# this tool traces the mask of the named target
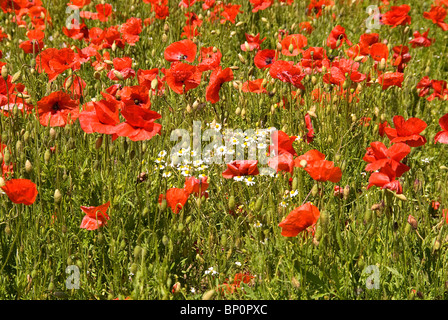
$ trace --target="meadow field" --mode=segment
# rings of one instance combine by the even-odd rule
[[[0,300],[444,300],[448,298],[448,155],[448,0],[133,0],[0,0],[0,159],[2,174],[0,181]]]

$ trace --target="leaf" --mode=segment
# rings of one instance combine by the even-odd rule
[[[386,269],[388,270],[394,275],[400,278],[401,279],[403,279],[403,277],[396,269],[389,267],[385,266]]]

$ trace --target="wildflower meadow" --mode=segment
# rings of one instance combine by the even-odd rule
[[[444,300],[448,298],[448,33],[448,0],[129,0],[0,0],[0,166],[0,300]]]

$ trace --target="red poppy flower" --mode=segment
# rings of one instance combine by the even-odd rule
[[[180,211],[185,205],[189,197],[189,193],[183,188],[171,188],[167,190],[166,195],[166,200],[168,205],[175,214],[179,213]]]
[[[178,41],[171,44],[165,49],[164,54],[164,58],[168,61],[173,62],[178,61],[182,61],[193,62],[195,59],[197,51],[197,45],[191,40],[186,39],[184,40]]]
[[[399,177],[410,169],[408,166],[400,162],[403,159],[410,153],[410,146],[404,143],[399,143],[393,144],[389,149],[381,142],[377,141],[371,143],[369,148],[368,146],[367,151],[363,158],[364,161],[368,162],[368,163],[365,169],[367,171],[374,171],[386,168],[390,168],[394,172],[395,176]]]
[[[267,92],[265,88],[264,88],[262,84],[264,80],[264,79],[260,78],[262,79],[251,80],[253,81],[249,80],[247,81],[242,84],[242,91],[244,92],[261,93],[265,93]]]
[[[388,189],[392,191],[394,191],[398,194],[402,194],[402,187],[398,179],[397,181],[394,172],[390,170],[385,170],[383,169],[379,172],[375,172],[370,175],[369,179],[369,183],[366,189],[370,189],[372,186],[376,186],[381,188],[382,189]]]
[[[402,142],[407,144],[411,147],[416,147],[424,145],[426,142],[426,138],[420,135],[419,133],[424,130],[427,126],[426,122],[418,118],[410,118],[406,121],[402,116],[394,116],[393,121],[396,128],[384,128],[386,134],[392,143]]]
[[[117,92],[118,96],[120,97],[122,102],[126,105],[137,105],[143,108],[149,109],[151,106],[151,102],[149,96],[148,90],[145,86],[138,85],[134,86],[128,86],[124,87]]]
[[[79,114],[78,105],[77,101],[71,99],[69,95],[62,91],[54,92],[37,102],[37,109],[39,117],[39,121],[43,126],[60,127],[64,127],[68,123],[72,122],[77,119]]]
[[[222,174],[223,178],[228,179],[230,179],[236,176],[257,175],[259,174],[258,164],[258,160],[235,160],[230,163],[227,164],[227,168]]]
[[[122,108],[121,113],[126,121],[119,124],[116,127],[115,133],[119,136],[127,136],[130,140],[135,141],[149,140],[157,134],[161,134],[160,133],[162,127],[160,124],[153,122],[157,119],[161,118],[160,114],[152,110],[148,109],[135,105],[127,105]]]
[[[310,115],[308,113],[306,114],[305,115],[305,122],[307,130],[306,136],[303,138],[306,138],[307,143],[311,143],[314,139],[314,130],[311,119]]]
[[[238,13],[242,13],[244,12],[240,11],[241,5],[226,4],[228,5],[224,5],[224,9],[220,14],[220,15],[222,18],[220,21],[221,24],[223,24],[227,21],[228,21],[234,24],[235,23],[236,15],[237,17]]]
[[[82,96],[84,95],[84,91],[87,85],[85,81],[80,77],[74,74],[65,79],[63,84],[67,91],[69,91],[74,99],[78,99]],[[67,86],[70,80],[71,84],[67,87]]]
[[[269,158],[268,162],[268,166],[272,168],[278,172],[282,171],[289,172],[292,176],[294,169],[295,165],[294,164],[294,159],[292,154],[287,152],[285,152],[276,156]]]
[[[183,94],[188,91],[197,87],[200,83],[202,74],[199,70],[198,67],[181,62],[176,62],[172,64],[170,69],[161,69],[165,74],[165,80],[169,87],[175,92],[179,94]]]
[[[31,181],[27,179],[12,179],[6,181],[4,186],[1,188],[12,202],[18,204],[32,205],[34,203],[38,193],[36,184]]]
[[[197,0],[181,0],[179,3],[179,7],[188,8],[192,6],[196,1]]]
[[[278,226],[282,228],[281,234],[286,237],[296,237],[299,233],[316,224],[320,216],[320,212],[319,209],[309,202],[308,202],[303,205],[292,210],[284,220],[280,222]]]
[[[241,285],[241,283],[249,284],[252,279],[256,277],[253,276],[249,274],[251,273],[236,273],[233,282],[231,283],[224,282],[221,288],[220,288],[223,293],[228,293],[230,294],[235,292]],[[226,290],[222,290],[223,288],[224,286]]]
[[[392,28],[394,28],[399,25],[402,25],[411,24],[411,18],[408,14],[408,13],[411,9],[410,5],[404,4],[403,5],[397,6],[391,6],[390,10],[382,15],[381,17],[381,21],[383,24],[392,26]]]
[[[327,39],[327,46],[331,48],[332,49],[336,49],[341,47],[344,43],[344,42],[348,44],[349,46],[353,46],[350,40],[348,40],[347,36],[345,33],[345,28],[339,25],[336,25],[330,33],[329,37]]]
[[[252,11],[254,13],[261,10],[264,10],[269,7],[274,3],[274,0],[249,0],[249,1],[252,5],[253,6]]]
[[[313,27],[310,22],[306,21],[299,23],[299,29],[303,32],[307,32],[305,33],[311,34],[314,28]]]
[[[304,167],[309,163],[319,160],[323,160],[325,159],[325,155],[317,150],[313,149],[300,156],[299,156],[294,160],[296,168],[297,167]]]
[[[257,52],[254,58],[254,63],[257,68],[261,69],[270,68],[272,65],[277,59],[277,54],[276,50],[268,49],[264,49]]]
[[[269,73],[272,78],[280,80],[280,81],[290,83],[297,88],[304,90],[306,89],[301,82],[306,75],[302,70],[302,69],[294,65],[292,61],[277,60],[272,64],[270,68]]]
[[[106,28],[104,31],[104,37],[103,41],[102,46],[103,49],[110,48],[112,47],[114,43],[119,48],[124,48],[126,42],[122,39],[122,35],[119,30],[119,26],[113,26]]]
[[[115,126],[120,123],[119,114],[118,102],[109,100],[103,99],[97,102],[93,102],[94,109],[91,111],[84,111],[80,113],[79,118],[80,126],[83,131],[87,133],[91,133],[95,132],[105,134],[115,134]]]
[[[301,53],[303,52],[303,48],[308,45],[307,44],[307,39],[304,35],[300,34],[293,34],[285,37],[281,42],[282,49],[281,53],[286,56],[296,56]]]
[[[202,72],[209,70],[213,70],[217,68],[220,64],[221,62],[222,54],[219,49],[212,47],[202,47],[200,51],[200,55],[199,60],[198,69]]]
[[[396,46],[392,48],[393,52],[394,52],[393,57],[393,66],[397,66],[397,71],[402,73],[407,64],[406,63],[410,61],[411,57],[409,53],[409,49],[407,46],[399,45],[401,46]]]
[[[431,92],[429,92],[432,88],[432,82],[429,76],[424,76],[419,82],[416,87],[418,92],[419,97],[423,97],[429,94]]]
[[[206,100],[212,103],[218,102],[220,98],[219,96],[219,92],[222,86],[226,82],[233,81],[233,71],[229,68],[224,69],[220,66],[213,70],[210,76],[210,80],[209,84],[206,89]]]
[[[313,180],[325,182],[323,181],[330,181],[335,183],[339,182],[342,176],[341,168],[334,166],[334,162],[326,160],[316,160],[312,161],[305,166],[304,170],[310,175]]]
[[[80,9],[83,7],[88,5],[89,3],[90,5],[91,0],[70,0],[70,2],[66,5],[68,6],[72,6],[76,7]]]
[[[412,44],[412,48],[421,47],[428,47],[432,45],[435,41],[435,39],[433,38],[428,38],[429,29],[428,27],[427,31],[421,34],[420,33],[419,31],[415,31],[413,34],[414,38],[408,42]]]
[[[97,4],[95,7],[96,10],[98,15],[97,16],[97,17],[99,21],[104,22],[108,21],[108,18],[112,15],[113,11],[112,5],[107,3],[103,4]]]
[[[297,156],[297,152],[295,150],[293,146],[293,142],[296,140],[297,136],[290,136],[284,132],[280,130],[276,130],[271,133],[271,141],[273,141],[273,144],[269,146],[269,150],[270,154],[271,152],[275,155],[279,155],[284,153],[288,153],[294,156]]]
[[[426,19],[432,20],[432,22],[440,27],[443,31],[447,31],[448,29],[448,24],[444,22],[445,16],[446,18],[447,13],[446,9],[442,6],[436,6],[432,5],[430,11],[428,12],[424,12],[422,16]]]
[[[241,44],[241,50],[246,51],[259,50],[260,48],[261,43],[263,43],[266,39],[266,37],[260,40],[260,36],[259,32],[257,35],[252,35],[245,33],[246,41],[244,44]],[[247,49],[246,47],[246,42],[248,47]]]
[[[379,134],[382,138],[385,134],[385,128],[390,127],[390,126],[387,121],[383,121],[385,122],[380,123],[378,129]]]
[[[115,58],[112,60],[113,62],[114,69],[109,71],[107,75],[109,79],[117,81],[118,80],[124,80],[129,78],[133,78],[135,76],[135,72],[132,68],[132,58],[128,57],[125,57],[121,58]],[[117,76],[116,72],[117,73],[118,71],[119,75]]]
[[[32,53],[36,54],[42,50],[44,46],[43,40],[45,35],[44,32],[38,29],[34,29],[36,30],[31,30],[27,32],[27,36],[29,40],[22,42],[19,46],[24,52],[28,54],[32,54]]]
[[[136,42],[138,42],[140,38],[139,35],[142,31],[142,22],[140,18],[137,18],[133,17],[128,19],[125,23],[121,25],[120,31],[122,34],[123,40],[127,43],[132,46],[134,46]]]
[[[47,74],[50,82],[54,81],[57,76],[62,73],[68,69],[73,68],[74,62],[74,51],[70,48],[63,48],[59,50],[55,48],[49,48],[40,52],[36,59],[36,70],[41,74],[44,70]]]
[[[159,70],[158,68],[154,68],[152,69],[147,70],[139,69],[137,72],[137,77],[139,85],[147,88],[152,90],[155,95],[155,93],[162,94],[164,91],[164,84],[160,77],[158,76]],[[152,81],[157,78],[157,86],[153,91],[152,88]]]
[[[80,206],[81,210],[85,213],[85,215],[81,223],[80,228],[88,230],[95,230],[107,224],[107,222],[110,218],[106,212],[110,205],[110,200],[106,203],[96,207],[92,206]]]
[[[404,74],[400,72],[388,72],[381,74],[378,78],[378,83],[382,84],[382,89],[385,90],[390,87],[393,86],[402,87],[402,83],[404,79]]]
[[[308,16],[312,16],[315,15],[315,18],[319,18],[322,14],[322,10],[326,7],[330,7],[334,5],[334,1],[330,0],[311,0],[308,6],[306,11]]]
[[[321,47],[311,47],[309,48],[303,52],[301,62],[300,62],[303,68],[312,70],[316,69],[319,72],[321,72],[324,65],[324,61],[328,61],[328,60],[325,49]]]
[[[439,131],[435,136],[435,143],[440,142],[438,143],[448,144],[448,113],[447,113],[439,119],[439,124],[442,129],[442,131]]]
[[[374,43],[370,48],[370,55],[374,61],[380,61],[383,59],[387,61],[389,54],[389,50],[386,44],[382,43]]]
[[[154,12],[155,12],[155,18],[159,20],[165,20],[169,15],[169,6],[165,4],[159,5],[160,4],[155,4],[153,3],[151,7],[151,11]]]
[[[444,80],[431,80],[431,85],[433,89],[433,93],[429,96],[427,98],[428,101],[432,101],[436,98],[443,100],[447,100],[448,90],[448,86],[446,81]]]
[[[185,182],[184,189],[190,194],[194,193],[197,196],[205,194],[207,189],[208,189],[209,183],[207,182],[208,178],[208,177],[199,178],[199,179],[192,176],[192,177],[187,178]]]

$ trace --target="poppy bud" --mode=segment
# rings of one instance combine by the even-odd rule
[[[230,37],[232,37],[236,35],[236,31],[232,31],[230,34]]]
[[[101,148],[103,140],[103,137],[101,136],[100,135],[96,141],[95,145],[95,149],[99,150],[97,149]]]
[[[235,210],[236,205],[235,198],[232,194],[229,198],[229,203],[228,201],[229,208],[231,211]]]
[[[327,231],[329,219],[329,216],[327,211],[323,210],[320,214],[319,221],[320,221],[319,223],[323,229],[324,232]]]
[[[238,57],[240,61],[244,64],[246,64],[246,61],[244,57],[240,54],[238,54]]]
[[[167,235],[163,235],[162,240],[162,244],[165,246],[167,246],[169,242],[169,239]]]
[[[250,47],[247,41],[246,40],[244,44],[246,51],[250,51]]]
[[[203,297],[202,295],[202,300],[211,300],[215,293],[215,290],[211,289],[213,290],[210,290],[204,293]]]
[[[28,160],[26,160],[25,166],[25,170],[27,173],[31,173],[33,168],[33,167],[30,161]]]
[[[191,113],[192,112],[192,108],[189,103],[188,105],[187,103],[187,105],[186,109],[187,113]]]
[[[120,80],[124,80],[124,77],[122,73],[116,70],[113,70],[113,72],[117,79],[118,78]]]
[[[134,258],[137,259],[141,256],[142,251],[142,247],[138,245],[136,246],[135,246],[133,254],[134,254]]]
[[[263,200],[262,197],[259,197],[256,202],[255,205],[255,211],[258,212],[262,209],[263,204]]]
[[[405,225],[405,229],[404,230],[405,235],[409,234],[409,233],[412,229],[412,227],[409,223]]]
[[[282,50],[282,46],[280,42],[277,42],[277,50],[280,50],[278,51]]]
[[[359,62],[365,58],[364,56],[360,55],[354,58],[354,60],[355,62]]]
[[[418,223],[416,219],[411,215],[409,215],[407,221],[412,227],[415,231],[417,229],[418,225]]]
[[[240,116],[241,114],[241,118],[245,118],[246,112],[246,108],[243,107],[242,111],[241,109],[241,113]]]
[[[436,238],[433,243],[433,252],[436,251],[440,249],[440,245],[441,245],[440,241]]]
[[[348,197],[350,193],[350,188],[347,184],[344,188],[343,193],[343,198],[346,200]]]
[[[372,211],[370,210],[366,210],[364,214],[364,218],[363,220],[364,224],[366,224],[370,222],[372,217]]]
[[[431,71],[430,66],[427,66],[425,69],[425,75],[429,76],[430,72]]]
[[[407,201],[407,199],[405,195],[401,194],[394,193],[394,196],[399,199],[403,201]]]
[[[160,205],[159,203],[159,208],[161,212],[164,212],[165,211],[167,207],[167,203],[166,199],[162,199]]]
[[[60,203],[62,199],[62,195],[60,191],[58,190],[60,189],[56,189],[54,195],[54,200],[55,204],[59,204]]]
[[[168,24],[166,22],[164,25],[164,28],[163,28],[165,32],[168,32],[170,28]]]
[[[114,42],[116,41],[114,41],[111,47],[112,51],[115,52],[117,47],[116,43]]]
[[[101,75],[99,71],[97,70],[96,70],[93,75],[95,76],[93,77],[97,80],[99,80],[101,77]]]
[[[173,294],[176,294],[180,292],[181,290],[181,286],[180,282],[176,282],[173,286],[172,291]]]
[[[158,86],[158,80],[159,79],[155,78],[151,81],[151,89],[155,90]]]
[[[47,165],[48,163],[49,162],[51,157],[51,153],[50,150],[47,149],[45,152],[44,156],[44,160]]]
[[[293,50],[294,52],[294,47],[292,43],[291,43],[288,48],[288,50],[292,55]]]
[[[319,222],[316,227],[315,236],[314,234],[314,239],[319,242],[321,240],[322,236],[322,228]]]
[[[21,74],[21,70],[18,71],[12,76],[11,83],[14,83],[20,78]]]
[[[8,148],[5,148],[5,150],[3,156],[3,160],[6,166],[9,166],[10,162],[10,153]]]
[[[313,75],[311,78],[311,82],[314,86],[317,82],[317,78]]]
[[[56,130],[54,128],[50,128],[49,134],[50,136],[50,140],[55,140],[56,136]]]
[[[240,115],[241,111],[241,108],[239,107],[237,107],[235,111],[236,116],[237,115]]]
[[[382,58],[378,65],[378,70],[385,70],[386,66],[386,62],[385,58]]]
[[[7,65],[4,65],[1,69],[1,74],[2,78],[6,81],[8,76],[8,70]]]

